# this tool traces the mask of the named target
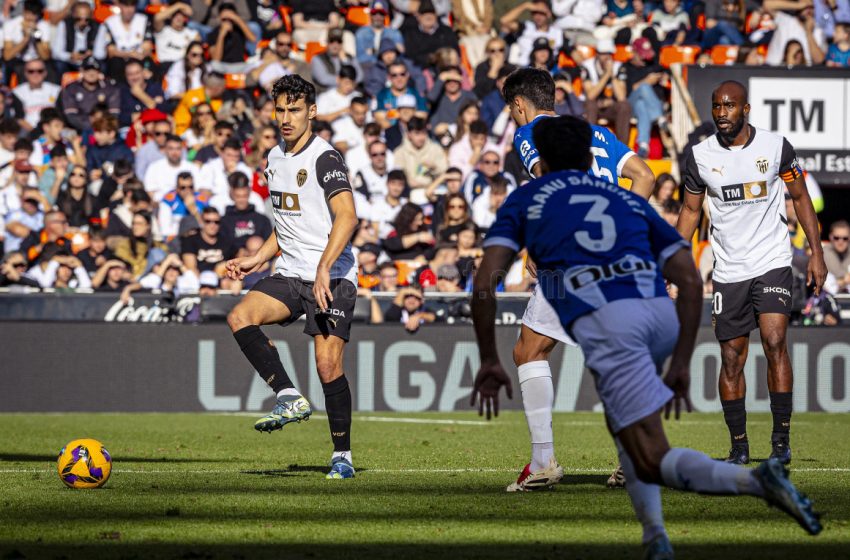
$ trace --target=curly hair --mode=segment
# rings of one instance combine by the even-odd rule
[[[280,77],[273,85],[271,92],[272,99],[276,101],[281,95],[285,95],[288,100],[293,101],[304,99],[305,103],[308,107],[315,104],[316,98],[316,89],[313,84],[296,74]]]
[[[408,202],[402,206],[393,222],[393,226],[398,236],[402,236],[417,232],[419,230],[414,230],[412,226],[415,217],[423,213],[422,208],[416,204]]]

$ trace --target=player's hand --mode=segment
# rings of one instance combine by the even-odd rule
[[[537,270],[536,263],[529,257],[526,261],[526,269],[530,276],[535,279],[537,278]]]
[[[499,362],[482,365],[475,378],[470,404],[473,408],[476,403],[476,397],[478,397],[478,408],[479,416],[483,415],[486,408],[486,419],[491,420],[491,411],[493,416],[498,416],[499,408],[499,389],[504,386],[507,397],[511,400],[513,395],[511,380]]]
[[[683,402],[688,413],[692,411],[692,405],[689,397],[690,377],[689,368],[688,364],[677,365],[674,360],[664,379],[664,383],[673,391],[674,395],[672,399],[665,405],[665,419],[669,419],[671,410],[675,410],[675,419],[679,420],[681,413],[682,404]]]
[[[822,253],[818,255],[813,255],[809,260],[807,267],[807,285],[814,283],[814,291],[815,295],[820,295],[823,286],[827,275],[827,270]]]
[[[329,302],[333,302],[333,296],[330,287],[330,282],[329,269],[325,268],[320,265],[316,273],[316,279],[313,288],[313,294],[319,308],[324,312],[329,308]]]
[[[250,257],[240,257],[232,259],[226,262],[225,267],[227,277],[232,280],[243,280],[247,275],[257,271],[262,265],[264,263],[255,256]]]

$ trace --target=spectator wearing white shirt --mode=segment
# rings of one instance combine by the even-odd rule
[[[352,184],[355,190],[370,200],[381,198],[387,193],[388,170],[386,159],[389,152],[385,143],[379,140],[368,145],[368,151],[370,159],[370,165],[361,168],[353,177]]]
[[[70,9],[70,16],[58,22],[53,40],[51,42],[51,51],[54,63],[60,76],[66,72],[79,70],[83,60],[92,55],[99,25],[94,19],[91,5],[84,0],[77,0]]]
[[[197,187],[200,192],[207,191],[213,196],[221,194],[227,196],[229,191],[229,183],[228,179],[231,174],[238,171],[249,177],[253,176],[251,169],[241,161],[241,146],[239,141],[234,138],[230,138],[225,143],[220,156],[209,161],[203,165],[197,179]]]
[[[382,136],[382,130],[379,124],[374,122],[369,122],[363,128],[363,140],[362,144],[348,149],[345,154],[346,165],[353,177],[359,170],[371,164],[371,160],[367,148],[373,142],[379,140],[384,140]],[[394,169],[394,154],[390,150],[387,155],[387,169]]]
[[[508,181],[499,175],[491,179],[490,186],[484,190],[482,194],[474,200],[471,206],[472,212],[472,218],[475,223],[481,230],[485,231],[490,228],[496,217],[496,213],[503,203],[508,194]]]
[[[333,124],[334,134],[332,140],[333,145],[340,153],[344,155],[350,150],[360,146],[364,145],[364,129],[369,119],[369,107],[370,101],[366,98],[361,96],[357,96],[352,98],[347,114],[337,118]]]
[[[549,42],[551,49],[557,52],[563,41],[563,35],[562,30],[552,25],[552,13],[549,3],[545,0],[532,0],[517,5],[502,16],[500,22],[503,33],[518,34],[517,40],[510,49],[509,60],[512,64],[524,66],[530,59],[535,39],[544,38]],[[531,15],[530,19],[523,22],[518,21],[520,17],[525,11],[529,11]]]
[[[596,44],[592,33],[606,11],[607,5],[605,0],[552,0],[552,10],[556,19],[554,26],[563,32],[566,39],[573,44]]]
[[[776,66],[785,64],[785,53],[787,44],[792,41],[797,41],[801,45],[806,65],[818,65],[823,64],[828,46],[824,32],[819,26],[814,17],[814,8],[811,0],[764,0],[763,9],[773,17],[776,27],[769,44],[765,60],[766,64]],[[791,15],[781,10],[795,10],[795,14]]]
[[[374,228],[378,233],[379,239],[385,239],[394,229],[393,222],[401,209],[407,202],[407,199],[402,196],[406,186],[406,178],[404,172],[400,170],[393,170],[388,175],[386,184],[387,188],[386,195],[375,200],[371,201],[372,211],[371,219]]]
[[[146,191],[150,193],[153,200],[159,202],[165,194],[172,189],[177,182],[177,177],[183,172],[188,172],[195,178],[198,173],[197,167],[184,158],[182,140],[174,134],[168,134],[163,149],[165,157],[149,165],[143,180]]]
[[[180,100],[187,91],[203,87],[203,79],[207,71],[207,67],[204,57],[204,50],[203,43],[199,41],[194,41],[189,44],[183,57],[171,64],[166,74],[165,80],[167,84],[166,91],[166,98]]]
[[[187,24],[192,17],[193,12],[190,5],[182,1],[178,1],[159,11],[154,17],[153,22],[154,35],[157,57],[162,65],[169,66],[175,62],[183,59],[189,46],[193,42],[201,40],[200,34],[195,30],[188,28]]]
[[[246,209],[234,199],[234,191],[238,189],[240,193],[245,194],[242,189],[247,189],[247,204],[253,206],[254,210],[261,213],[265,208],[264,200],[259,194],[250,189],[250,177],[241,171],[235,171],[228,176],[228,183],[229,191],[223,194],[217,194],[210,199],[209,205],[216,209],[223,216],[227,213],[227,208],[236,204],[238,210],[242,211]],[[266,238],[268,234],[262,236]]]
[[[345,64],[341,66],[336,79],[337,85],[335,89],[330,89],[318,95],[316,102],[317,108],[317,114],[316,118],[331,123],[335,128],[336,124],[335,121],[348,113],[352,99],[358,95],[355,90],[356,82],[356,71],[352,66]]]
[[[136,13],[136,0],[117,0],[119,13],[107,18],[99,28],[94,47],[94,57],[99,60],[107,59],[107,75],[117,81],[123,81],[125,61],[130,58],[141,60],[151,55],[154,47],[146,14]]]
[[[51,32],[49,23],[42,19],[42,3],[38,0],[25,0],[23,7],[23,13],[19,16],[10,19],[3,25],[3,36],[4,40],[3,57],[7,64],[11,64],[14,72],[20,76],[22,63],[34,60],[48,61],[51,55],[49,40]]]
[[[13,93],[23,105],[24,111],[24,119],[19,121],[22,127],[28,132],[32,131],[39,123],[42,109],[54,108],[61,91],[60,86],[45,81],[47,76],[47,65],[42,59],[34,59],[24,63],[24,75],[26,81],[15,88]]]

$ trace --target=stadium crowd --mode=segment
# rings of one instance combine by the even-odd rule
[[[643,158],[667,158],[658,139],[669,132],[669,63],[850,66],[850,0],[662,0],[535,0],[515,5],[496,20],[490,0],[173,0],[94,0],[6,0],[2,10],[3,78],[0,130],[0,237],[3,254],[0,285],[120,292],[123,299],[136,290],[170,290],[180,293],[244,290],[271,271],[272,265],[238,283],[223,278],[226,259],[255,252],[273,229],[265,211],[270,198],[264,173],[267,154],[280,140],[268,91],[275,79],[294,72],[314,83],[319,91],[314,132],[331,142],[346,158],[361,224],[355,238],[361,293],[397,292],[387,319],[416,324],[434,319],[424,306],[423,291],[461,292],[469,289],[482,238],[506,196],[529,178],[511,144],[515,128],[500,92],[506,75],[521,66],[550,70],[557,84],[556,113],[579,115],[610,128]],[[827,224],[832,293],[849,291],[848,223]],[[680,206],[676,178],[661,174],[650,202],[674,225]],[[519,259],[505,280],[504,291],[528,291],[535,281]],[[789,224],[796,253],[805,256],[805,239],[791,215]],[[710,258],[699,259],[705,276],[710,277]]]

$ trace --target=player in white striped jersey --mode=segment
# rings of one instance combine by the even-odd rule
[[[306,314],[305,334],[314,338],[317,373],[321,379],[334,450],[327,478],[350,478],[354,476],[350,445],[351,395],[348,382],[342,370],[343,349],[348,340],[356,295],[356,265],[349,243],[358,224],[347,169],[340,154],[326,142],[312,133],[311,121],[316,117],[315,87],[298,75],[279,78],[272,89],[276,117],[284,142],[270,151],[266,172],[273,208],[275,230],[255,256],[234,259],[227,262],[227,273],[233,279],[239,279],[257,270],[280,251],[273,275],[259,281],[228,316],[228,322],[241,349],[258,373],[278,396],[273,412],[254,423],[258,431],[274,431],[289,423],[308,419],[312,411],[310,404],[296,389],[284,369],[276,348],[258,327],[278,323],[286,326]]]

